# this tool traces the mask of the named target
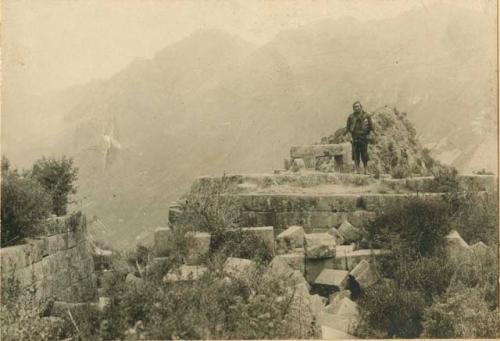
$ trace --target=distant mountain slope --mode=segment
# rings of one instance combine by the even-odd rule
[[[282,32],[264,46],[256,47],[224,32],[216,30],[200,31],[162,50],[151,60],[137,60],[111,78],[72,89],[60,95],[50,108],[51,113],[64,113],[65,119],[55,137],[57,142],[45,150],[74,156],[80,168],[80,204],[88,213],[97,215],[112,231],[117,240],[130,240],[143,229],[165,223],[169,201],[187,189],[194,176],[207,173],[267,171],[281,167],[291,145],[314,142],[344,125],[353,101],[360,98],[368,111],[387,104],[407,113],[424,143],[460,136],[459,142],[453,145],[463,155],[473,156],[475,152],[464,152],[484,142],[470,126],[483,110],[489,118],[495,115],[496,92],[494,71],[496,47],[491,29],[480,14],[463,10],[445,11],[437,6],[424,11],[414,11],[390,20],[362,22],[349,18],[330,20]],[[436,151],[436,155],[449,150],[449,146]]]

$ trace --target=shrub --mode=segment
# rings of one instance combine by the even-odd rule
[[[65,215],[67,211],[67,206],[69,202],[69,195],[76,193],[75,181],[77,180],[77,170],[73,164],[73,160],[63,157],[59,160],[54,158],[46,158],[44,157],[34,163],[31,172],[31,177],[40,183],[52,197],[52,210],[55,215]]]
[[[461,288],[449,292],[441,299],[425,310],[424,315],[424,331],[423,336],[429,338],[461,338],[465,339],[474,338],[485,338],[498,339],[500,336],[500,314],[497,308],[492,311],[488,309],[487,305],[483,299],[481,291],[477,288]]]
[[[414,256],[418,255],[423,256],[429,255],[442,246],[444,238],[450,229],[448,219],[448,210],[447,206],[443,201],[429,200],[417,197],[399,202],[385,208],[384,212],[369,224],[368,229],[368,239],[374,247],[390,249],[394,251],[403,250],[407,253]]]
[[[1,225],[2,229],[1,238],[1,245],[4,246],[17,242],[26,237],[40,235],[43,231],[40,222],[47,218],[50,214],[52,206],[51,197],[39,183],[29,178],[24,177],[18,174],[17,170],[10,170],[7,161],[2,161],[2,168],[6,169],[2,172],[1,191]]]
[[[236,227],[240,212],[239,207],[235,199],[232,195],[236,190],[235,184],[225,175],[218,179],[211,179],[207,181],[200,182],[196,182],[190,192],[185,199],[182,209],[182,213],[176,225],[181,226],[187,229],[193,229],[206,231],[210,233],[214,233],[218,231]]]
[[[382,282],[367,289],[361,298],[359,304],[361,316],[361,323],[356,331],[356,335],[362,337],[373,337],[373,335],[378,335],[389,338],[416,338],[422,333],[422,317],[425,304],[421,293],[417,291],[402,290],[387,282]]]
[[[36,287],[32,284],[26,287],[22,287],[14,276],[8,276],[6,280],[2,279],[1,292],[0,317],[0,336],[2,340],[12,341],[23,340],[27,341],[30,340],[54,340],[56,336],[51,333],[51,329],[48,323],[42,317],[42,308],[38,303],[36,299]]]
[[[262,262],[266,263],[272,260],[273,256],[272,252],[261,238],[251,233],[245,233],[240,229],[235,229],[231,230],[222,231],[212,234],[210,252],[213,254],[221,254],[225,257],[234,257],[252,259],[258,262]]]

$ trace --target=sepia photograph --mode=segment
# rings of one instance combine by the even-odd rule
[[[499,218],[499,165],[498,0],[2,0],[1,5],[1,125],[0,340],[100,341],[110,340],[500,339]]]

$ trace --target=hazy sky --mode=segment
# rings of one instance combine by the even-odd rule
[[[369,20],[395,16],[410,9],[430,6],[437,0],[309,0],[251,1],[247,0],[233,1],[180,1],[176,0],[162,1],[75,0],[71,1],[47,0],[41,1],[3,0],[2,5],[2,36],[4,85],[15,92],[38,94],[61,89],[74,84],[84,83],[94,78],[105,78],[120,70],[136,57],[152,57],[155,52],[201,28],[221,28],[254,43],[262,44],[271,39],[280,31],[324,19],[351,16],[361,20]],[[495,1],[491,0],[438,1],[472,8],[476,10],[491,10]]]

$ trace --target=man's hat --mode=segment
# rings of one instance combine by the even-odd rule
[[[361,102],[358,100],[354,102],[352,106],[354,107],[356,104],[360,104],[358,105],[362,106]]]

